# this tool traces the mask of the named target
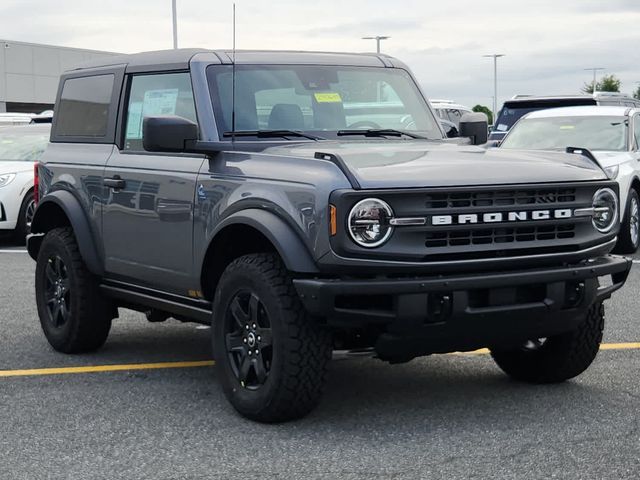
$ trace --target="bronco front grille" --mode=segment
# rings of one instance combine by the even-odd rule
[[[503,207],[523,205],[550,205],[574,202],[576,198],[576,192],[574,188],[544,188],[546,189],[507,190],[464,192],[434,193],[426,195],[426,207],[432,209],[476,207]]]
[[[454,246],[501,244],[507,244],[517,242],[546,241],[560,239],[569,239],[575,237],[575,224],[571,223],[549,225],[513,227],[500,227],[469,230],[437,230],[426,233],[425,246],[429,248]]]

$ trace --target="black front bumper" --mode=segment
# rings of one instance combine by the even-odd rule
[[[632,265],[631,259],[609,255],[573,265],[467,275],[448,275],[389,278],[294,279],[294,284],[304,305],[310,314],[325,319],[329,325],[346,328],[378,325],[382,333],[376,347],[381,356],[395,356],[399,350],[407,354],[414,349],[419,354],[464,350],[549,336],[571,330],[577,326],[590,306],[607,298],[623,285]],[[611,275],[611,282],[605,283],[600,278]]]

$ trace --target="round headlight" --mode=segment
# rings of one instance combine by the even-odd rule
[[[385,202],[381,200],[373,198],[370,198],[357,202],[351,210],[348,219],[348,230],[352,238],[358,245],[369,248],[379,246],[388,240],[392,233],[393,228],[389,223],[389,219],[393,217],[393,212],[390,206]]]
[[[594,194],[593,201],[594,215],[593,213],[592,221],[595,228],[602,233],[607,233],[612,229],[616,222],[618,215],[618,200],[614,191],[608,188],[604,188],[599,190]]]

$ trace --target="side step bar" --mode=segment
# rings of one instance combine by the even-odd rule
[[[123,303],[163,311],[173,315],[188,319],[198,323],[209,325],[211,324],[212,308],[211,302],[204,300],[199,300],[181,296],[175,295],[121,282],[108,281],[100,285],[100,288],[104,294],[110,298],[122,301]]]

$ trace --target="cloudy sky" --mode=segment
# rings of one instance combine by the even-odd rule
[[[493,92],[492,61],[481,56],[490,53],[506,54],[499,62],[499,101],[518,93],[537,94],[575,93],[592,77],[585,67],[606,67],[606,73],[615,73],[622,81],[622,91],[631,92],[640,80],[640,0],[481,0],[428,1],[422,0],[321,0],[237,0],[237,47],[245,49],[291,49],[345,51],[373,51],[375,43],[359,39],[369,35],[388,35],[393,37],[383,43],[383,51],[408,62],[430,98],[450,98],[469,105],[480,103],[491,105]],[[1,0],[0,5],[0,37],[4,39],[122,52],[132,52],[170,48],[172,44],[171,23],[171,0]],[[182,47],[228,48],[232,42],[232,0],[178,0],[179,42]]]

